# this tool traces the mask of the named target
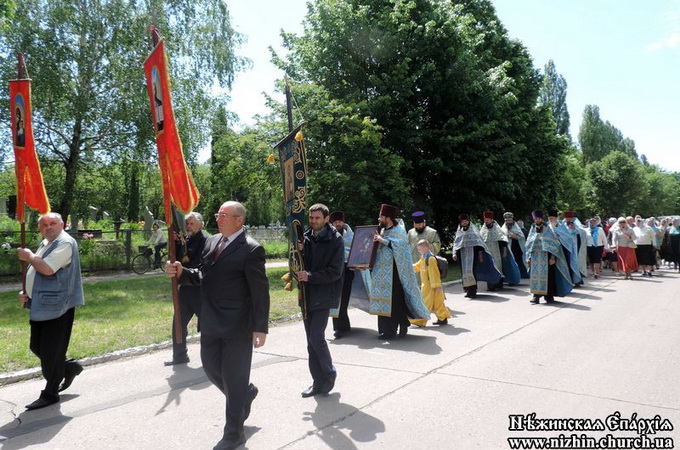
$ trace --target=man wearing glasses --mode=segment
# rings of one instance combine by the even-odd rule
[[[268,329],[269,303],[269,288],[265,268],[265,253],[262,246],[246,234],[243,226],[245,221],[246,211],[241,203],[230,201],[224,203],[216,215],[219,233],[207,239],[202,255],[201,265],[197,268],[183,268],[180,262],[167,263],[167,273],[170,277],[177,276],[181,285],[201,285],[202,302],[201,313],[201,360],[207,376],[226,396],[226,421],[223,437],[214,448],[222,450],[235,449],[246,441],[243,425],[249,415],[252,402],[259,390],[249,381],[253,349],[264,346]]]

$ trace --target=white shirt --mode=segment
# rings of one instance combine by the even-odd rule
[[[654,244],[655,240],[655,233],[650,227],[646,226],[641,226],[643,227],[638,227],[634,228],[635,236],[635,243],[638,245],[650,245]]]
[[[71,263],[72,255],[72,247],[67,241],[63,240],[47,257],[43,258],[44,262],[55,272]],[[32,293],[35,280],[36,271],[33,265],[29,265],[26,277],[26,292],[29,297],[32,297]],[[35,253],[39,258],[48,251],[47,250],[53,246],[56,239],[49,244],[45,238]]]

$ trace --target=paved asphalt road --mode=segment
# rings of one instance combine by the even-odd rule
[[[310,384],[303,327],[299,322],[272,328],[265,347],[255,353],[252,380],[261,389],[246,427],[248,449],[507,449],[518,442],[507,439],[564,436],[563,448],[584,448],[588,437],[629,437],[630,441],[597,441],[615,449],[637,444],[680,444],[680,273],[663,269],[658,277],[625,281],[609,275],[592,281],[555,305],[531,305],[526,285],[481,295],[475,300],[464,299],[459,284],[447,287],[447,303],[454,313],[453,326],[411,329],[407,337],[386,343],[377,339],[376,318],[357,310],[350,311],[354,330],[350,336],[334,341],[329,325],[328,341],[339,373],[335,390],[329,396],[304,399],[299,394]],[[28,413],[22,406],[36,399],[44,383],[37,379],[0,387],[0,445],[2,449],[210,449],[220,439],[224,420],[224,398],[206,379],[200,364],[198,344],[190,344],[190,364],[170,369],[161,364],[172,356],[169,349],[88,367],[63,396],[60,404]],[[625,429],[632,423],[645,429],[642,435]],[[577,419],[551,422],[529,418],[533,412],[536,419]]]

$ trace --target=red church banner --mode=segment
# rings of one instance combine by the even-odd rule
[[[44,187],[42,174],[34,143],[31,117],[31,91],[30,80],[10,80],[10,102],[12,135],[15,158],[15,172],[17,183],[17,220],[21,223],[25,222],[25,205],[43,214],[50,212],[50,204]]]
[[[166,55],[162,40],[154,49],[145,62],[144,67],[151,106],[151,111],[159,157],[159,163],[164,193],[166,225],[172,224],[172,214],[170,201],[182,212],[186,214],[194,209],[199,200],[199,194],[183,155],[181,143],[176,126],[171,102],[170,85]]]

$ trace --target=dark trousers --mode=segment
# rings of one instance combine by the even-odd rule
[[[378,334],[390,337],[394,337],[401,326],[401,332],[405,333],[410,324],[408,317],[408,308],[406,304],[404,291],[397,272],[396,265],[393,268],[393,275],[391,305],[391,317],[382,316],[378,316]]]
[[[58,389],[61,382],[63,380],[66,368],[66,353],[69,345],[74,318],[75,308],[71,308],[61,316],[55,319],[43,321],[30,321],[31,334],[30,339],[30,350],[40,359],[42,372],[46,382],[45,392],[52,394],[58,394]]]
[[[243,425],[245,418],[244,411],[249,385],[253,348],[252,339],[225,339],[201,334],[201,358],[203,367],[207,377],[226,397],[226,423],[224,429],[224,436],[236,436],[243,432]]]
[[[167,242],[163,242],[165,243],[160,243],[155,245],[154,247],[155,251],[155,256],[154,261],[156,266],[160,267],[161,263],[161,249],[166,248],[167,246]]]
[[[353,280],[355,275],[354,271],[346,268],[344,272],[342,292],[339,310],[338,318],[333,318],[333,330],[342,332],[351,331],[351,326],[348,314],[348,307],[350,299]]]
[[[174,315],[173,318],[172,334],[173,342],[173,360],[179,360],[187,358],[187,348],[186,341],[188,333],[188,324],[194,315],[200,320],[201,302],[201,291],[200,286],[188,286],[180,286],[179,291],[179,296],[180,316],[182,331],[182,343],[177,344],[175,339],[176,333],[174,323]],[[200,321],[199,323],[199,332],[200,330]]]
[[[307,317],[304,321],[307,343],[309,369],[313,379],[314,385],[318,387],[326,381],[335,379],[336,375],[336,371],[333,365],[329,348],[325,336],[325,330],[328,322],[329,312],[328,308],[323,310],[307,311]]]

